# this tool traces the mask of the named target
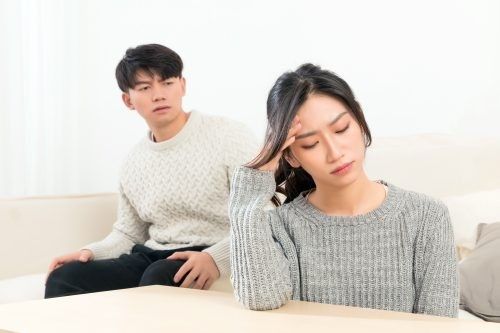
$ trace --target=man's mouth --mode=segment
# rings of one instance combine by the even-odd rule
[[[161,106],[156,108],[152,111],[155,112],[167,111],[171,108],[168,106]]]

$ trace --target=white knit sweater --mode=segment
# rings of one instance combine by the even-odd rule
[[[205,115],[192,110],[186,123],[179,133],[171,139],[157,143],[152,141],[149,136],[140,142],[130,153],[123,166],[120,180],[118,216],[111,233],[104,239],[83,247],[92,251],[96,259],[116,258],[122,254],[129,253],[135,244],[143,244],[150,248],[159,250],[195,246],[211,246],[205,250],[214,258],[222,277],[229,274],[229,236],[228,202],[230,182],[233,172],[236,167],[249,161],[255,155],[257,146],[253,135],[245,126],[237,122],[219,117]]]

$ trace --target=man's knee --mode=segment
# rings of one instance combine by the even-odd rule
[[[153,285],[180,286],[180,282],[175,284],[174,277],[178,270],[184,263],[184,261],[176,260],[171,260],[163,259],[155,262],[148,266],[148,267],[143,274],[140,282],[140,286]]]
[[[52,271],[49,275],[46,282],[45,294],[45,298],[48,298],[76,294],[80,292],[82,288],[79,288],[79,280],[81,276],[81,271],[84,267],[85,264],[80,262],[71,262],[64,265]]]

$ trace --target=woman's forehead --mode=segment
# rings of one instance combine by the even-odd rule
[[[297,114],[300,119],[303,128],[306,126],[311,126],[315,127],[329,124],[338,117],[342,118],[350,116],[348,110],[343,103],[336,99],[325,95],[311,95],[299,109]]]

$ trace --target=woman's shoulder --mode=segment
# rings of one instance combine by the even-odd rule
[[[401,207],[407,210],[412,210],[426,212],[431,211],[440,212],[444,213],[447,209],[446,205],[439,199],[422,192],[418,192],[413,190],[405,189],[389,183],[384,183],[389,186],[389,190],[393,190],[397,195],[397,200],[399,200],[401,204]]]

